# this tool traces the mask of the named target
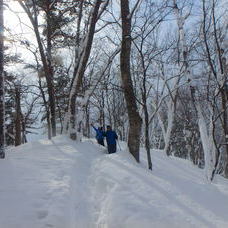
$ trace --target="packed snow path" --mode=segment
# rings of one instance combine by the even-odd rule
[[[99,228],[132,228],[198,227],[209,227],[228,228],[228,181],[220,177],[216,178],[216,183],[210,184],[205,182],[202,171],[191,165],[188,161],[172,158],[168,158],[158,151],[152,153],[154,168],[152,173],[145,168],[146,162],[142,154],[142,164],[136,164],[129,154],[123,150],[111,155],[105,154],[105,149],[88,140],[82,143],[75,143],[64,137],[57,137],[50,141],[42,140],[14,148],[8,152],[5,160],[0,160],[0,228]]]

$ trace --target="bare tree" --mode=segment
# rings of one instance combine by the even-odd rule
[[[138,163],[140,160],[139,154],[140,142],[141,132],[142,120],[139,114],[136,102],[136,99],[133,87],[131,75],[130,57],[131,55],[131,45],[132,41],[131,34],[131,23],[133,10],[131,13],[130,11],[129,4],[129,0],[121,0],[121,7],[122,29],[122,41],[120,61],[121,72],[122,84],[124,92],[127,108],[129,120],[129,125],[128,144],[129,150]],[[139,0],[136,4],[134,10],[137,6],[139,3]]]
[[[212,98],[209,103],[211,107],[211,128],[212,140],[216,148],[217,153],[214,155],[212,172],[211,176],[211,180],[212,180],[217,171],[218,167],[221,166],[219,159],[223,160],[222,168],[226,177],[228,177],[228,143],[227,139],[228,131],[228,112],[227,105],[228,101],[227,94],[227,61],[225,55],[225,49],[226,36],[228,25],[222,25],[221,20],[218,15],[218,11],[216,12],[219,2],[213,0],[209,1],[202,0],[203,15],[202,28],[202,32],[203,44],[207,61],[207,64],[210,70],[209,75],[209,82],[216,90],[212,90],[208,84],[208,95]]]
[[[50,119],[52,132],[52,136],[56,136],[56,105],[54,88],[53,81],[53,74],[52,59],[51,52],[52,48],[51,37],[51,27],[50,14],[53,6],[52,2],[48,1],[45,1],[45,7],[44,5],[46,16],[47,27],[46,36],[46,42],[47,44],[45,48],[43,41],[42,43],[42,41],[41,34],[39,30],[38,13],[38,7],[35,1],[33,0],[31,1],[33,2],[25,2],[19,1],[19,3],[24,10],[28,16],[33,27],[36,38],[37,41],[40,54],[43,67],[42,69],[47,82],[48,93],[49,97]]]
[[[158,46],[159,27],[162,22],[167,15],[167,11],[165,6],[163,2],[161,4],[155,5],[154,2],[149,1],[145,0],[141,7],[146,9],[142,12],[138,12],[135,17],[140,17],[140,20],[138,22],[138,27],[136,21],[133,27],[137,27],[136,32],[135,38],[133,42],[134,46],[136,50],[136,56],[132,56],[134,65],[133,70],[135,67],[135,80],[141,85],[136,85],[136,87],[140,87],[138,97],[141,96],[141,103],[138,99],[138,102],[142,105],[144,122],[143,128],[144,130],[144,142],[147,153],[148,166],[152,171],[152,164],[150,150],[150,137],[149,133],[150,125],[150,111],[149,104],[154,101],[150,98],[152,89],[154,86],[154,80],[153,76],[156,72],[152,70],[156,64],[155,61],[156,57],[166,50]]]
[[[82,86],[84,74],[85,74],[86,68],[90,55],[94,37],[96,24],[98,20],[106,8],[108,4],[109,0],[104,3],[102,0],[96,0],[93,7],[91,12],[89,26],[88,31],[84,37],[84,41],[80,55],[79,54],[80,57],[78,61],[74,75],[71,89],[69,99],[69,121],[70,127],[69,125],[70,138],[74,140],[78,139],[77,138],[77,122],[80,122],[79,118],[79,114],[78,117],[78,121],[77,121],[76,116],[76,106],[78,106],[81,102],[81,104],[86,101],[79,101],[78,105],[76,102],[77,98],[82,97],[79,99],[84,100],[84,99],[88,100],[84,93]],[[103,7],[102,7],[101,8],[102,3],[103,3]]]

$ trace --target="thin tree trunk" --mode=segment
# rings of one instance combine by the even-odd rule
[[[41,81],[39,78],[39,88],[41,92],[41,95],[43,100],[44,106],[46,110],[47,125],[48,129],[48,139],[50,140],[52,135],[51,134],[51,128],[50,113],[48,103],[45,96],[45,93],[42,87]]]
[[[21,114],[22,128],[22,141],[23,145],[25,143],[27,143],[26,131],[26,127],[25,118],[23,115],[24,114]]]
[[[152,170],[152,163],[151,158],[150,147],[149,132],[149,117],[147,107],[148,106],[144,105],[144,113],[145,129],[145,146],[147,153],[148,168],[151,170]]]
[[[58,104],[58,101],[56,105],[56,106],[58,110],[59,117],[60,123],[60,134],[64,133],[63,132],[63,126],[64,128],[63,123],[63,119],[61,109],[60,104]]]
[[[146,77],[147,77],[145,64],[144,57],[141,51],[141,56],[143,72],[143,83],[142,94],[143,110],[144,114],[145,132],[145,146],[147,154],[148,167],[151,171],[152,169],[152,163],[150,149],[149,129],[149,117],[147,103],[147,92],[146,81]]]
[[[86,109],[86,128],[85,133],[86,131],[86,137],[90,138],[90,106],[87,102]]]
[[[121,0],[121,7],[122,29],[122,41],[121,50],[120,63],[122,83],[128,112],[129,124],[128,145],[130,153],[133,155],[137,162],[141,161],[140,160],[139,156],[140,140],[141,132],[142,120],[138,112],[131,76],[130,67],[131,42],[131,19],[129,5],[129,0]]]
[[[5,134],[4,130],[5,124],[5,105],[4,86],[4,73],[3,68],[4,64],[3,57],[4,59],[3,49],[4,51],[3,33],[4,29],[3,12],[3,0],[0,0],[0,158],[4,158],[5,156]]]
[[[15,126],[15,146],[21,145],[22,140],[21,139],[22,126],[21,125],[21,112],[20,91],[20,85],[16,85],[15,88],[15,102],[16,108],[15,106],[16,111]]]
[[[223,113],[222,117],[223,121],[223,127],[225,142],[226,163],[224,169],[224,173],[227,178],[228,176],[228,137],[227,139],[228,133],[227,116],[227,100],[226,95],[224,89],[222,89],[221,93],[222,107]]]
[[[52,64],[52,54],[51,49],[52,51],[51,34],[51,20],[50,15],[51,11],[50,6],[50,2],[51,1],[47,0],[46,3],[47,12],[46,10],[47,29],[47,37],[46,35],[47,41],[47,67],[49,82],[47,83],[48,85],[49,101],[51,118],[51,122],[52,136],[56,136],[56,107],[55,94],[53,82],[54,74]]]

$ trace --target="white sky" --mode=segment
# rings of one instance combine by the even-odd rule
[[[25,22],[27,23],[25,24],[29,24],[29,21],[27,17],[17,2],[13,0],[7,0],[6,4],[8,5],[8,7],[6,6],[4,12],[4,23],[6,28],[10,28],[12,30],[13,34],[17,34],[24,33],[24,34],[29,33],[29,28],[24,25],[20,23],[20,20],[21,20],[22,23]],[[21,16],[20,17],[20,19],[19,18],[17,15]]]
[[[7,50],[7,54],[11,54],[12,55],[16,54],[20,54],[25,61],[33,59],[33,55],[17,42],[14,42],[14,40],[18,40],[26,38],[26,39],[30,41],[32,40],[36,41],[33,34],[28,26],[30,23],[28,18],[21,8],[19,4],[14,0],[5,0],[4,16],[5,34],[6,38],[5,41],[5,45],[11,47],[11,48]],[[10,65],[6,66],[7,70],[7,71],[16,72],[20,75],[23,75],[25,72],[23,68],[23,65],[19,64],[12,64],[14,65]]]

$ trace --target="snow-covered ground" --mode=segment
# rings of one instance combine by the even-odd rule
[[[153,173],[146,169],[146,158],[142,155],[142,164],[136,164],[134,160],[124,149],[124,144],[121,144],[123,150],[111,155],[105,154],[105,149],[88,140],[81,143],[75,143],[64,137],[56,137],[52,141],[42,140],[11,149],[8,153],[5,160],[0,160],[0,228],[103,228],[151,228],[178,227],[182,228],[191,227],[213,227],[224,228],[228,227],[228,181],[220,177],[216,177],[215,183],[209,184],[204,180],[203,171],[193,166],[187,161],[167,157],[157,150],[152,153],[153,163]]]

